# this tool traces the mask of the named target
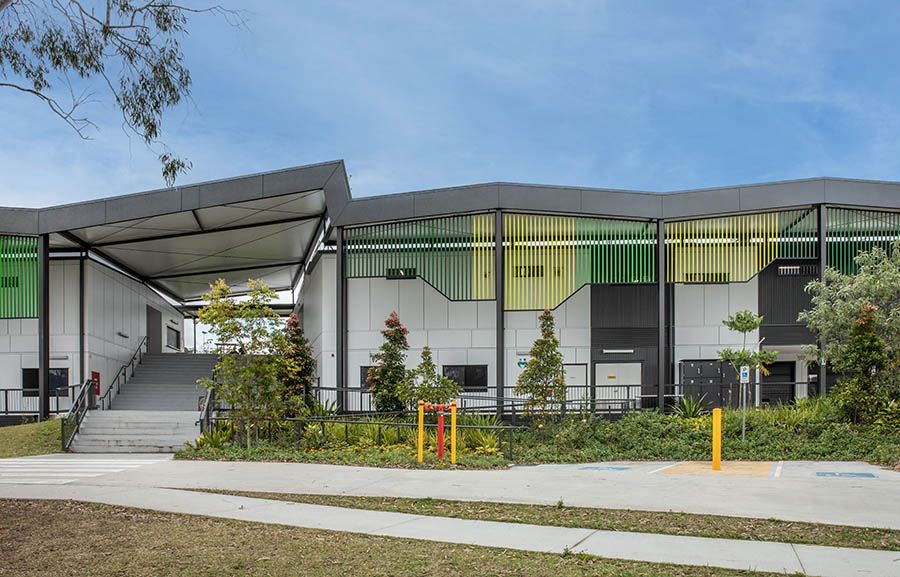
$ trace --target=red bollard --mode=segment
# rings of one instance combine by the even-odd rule
[[[438,413],[437,424],[437,446],[438,456],[441,461],[444,457],[444,405],[437,405],[436,409]]]

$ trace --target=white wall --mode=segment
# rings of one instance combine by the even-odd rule
[[[179,352],[166,347],[166,325],[170,326],[183,333],[184,327],[183,317],[159,295],[141,283],[96,262],[88,261],[86,268],[85,321],[88,378],[93,370],[100,372],[101,389],[105,391],[121,366],[129,361],[143,337],[147,335],[146,316],[147,304],[161,312],[162,351],[168,353]]]
[[[165,340],[165,324],[183,332],[183,317],[161,297],[146,286],[98,263],[87,261],[85,268],[85,334],[86,379],[94,371],[100,372],[102,386],[108,386],[120,366],[129,360],[146,332],[146,305],[149,304],[161,312],[162,323],[161,332]],[[69,384],[79,384],[81,361],[79,357],[80,332],[79,319],[79,295],[80,289],[79,264],[78,260],[55,260],[50,262],[50,368],[69,368]],[[22,388],[21,370],[25,368],[38,368],[38,322],[36,318],[26,319],[0,319],[0,388]],[[126,334],[128,338],[117,336],[117,331]]]
[[[583,364],[589,368],[591,339],[590,321],[591,317],[591,286],[585,285],[553,311],[557,335],[560,341],[560,349],[566,364]],[[526,359],[534,342],[540,335],[538,318],[543,311],[506,311],[505,322],[506,397],[511,396],[522,368],[518,366],[520,358]],[[585,376],[590,374],[588,369]]]
[[[495,344],[496,306],[494,301],[451,301],[421,279],[390,280],[382,278],[348,278],[348,387],[360,387],[360,367],[372,365],[371,355],[377,352],[383,341],[381,333],[385,320],[393,310],[397,312],[403,325],[409,330],[408,339],[410,347],[406,364],[411,369],[420,362],[422,347],[429,346],[439,371],[443,365],[488,365],[488,391],[476,395],[493,397],[496,393],[496,366],[494,348]]]
[[[50,338],[51,368],[69,368],[69,384],[78,383],[80,370],[79,347],[79,261],[68,260],[50,262]],[[0,388],[22,388],[22,369],[38,368],[38,322],[36,318],[21,319],[0,319]]]
[[[331,254],[323,254],[317,263],[304,279],[301,291],[303,305],[302,322],[305,335],[309,340],[317,365],[317,374],[321,387],[334,387],[336,374],[335,344],[336,330],[336,285],[335,256]],[[336,395],[330,394],[324,398],[336,401]]]
[[[718,284],[675,284],[675,324],[674,351],[676,384],[680,379],[679,362],[684,359],[718,359],[718,350],[727,347],[740,347],[742,343],[742,335],[727,328],[721,323],[730,315],[745,309],[758,313],[758,299],[757,276],[745,283]],[[747,347],[754,347],[759,338],[758,330],[748,334]]]

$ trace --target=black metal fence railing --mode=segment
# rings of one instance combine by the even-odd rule
[[[571,385],[567,387],[565,402],[547,407],[552,412],[564,414],[570,412],[584,412],[606,417],[615,418],[629,412],[659,408],[659,389],[657,385]],[[726,407],[736,408],[740,406],[740,383],[714,384],[664,384],[663,399],[667,410],[678,404],[683,397],[704,399],[704,404],[709,403],[709,408]],[[479,391],[463,391],[456,400],[460,409],[470,412],[501,414],[508,418],[519,416],[526,410],[526,396],[516,394],[513,387],[506,387],[500,400],[494,387]],[[809,385],[805,382],[765,382],[760,384],[751,383],[746,387],[747,406],[761,406],[788,403],[797,398],[815,395],[814,385]],[[324,405],[343,406],[343,413],[363,415],[375,412],[373,395],[365,389],[352,387],[343,388],[316,386],[311,388],[311,394],[316,401]]]
[[[40,398],[36,390],[17,388],[0,389],[0,415],[21,416],[37,416],[40,411]],[[49,403],[49,414],[62,414],[70,409],[73,396],[82,385],[77,384],[64,387],[60,387],[50,392]]]
[[[72,402],[72,406],[60,420],[61,430],[61,447],[63,452],[66,452],[70,447],[75,437],[80,430],[81,424],[88,410],[88,399],[89,393],[97,385],[96,381],[89,379],[80,386]]]

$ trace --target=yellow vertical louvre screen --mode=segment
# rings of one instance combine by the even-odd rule
[[[555,308],[587,283],[642,283],[655,281],[655,258],[656,236],[655,224],[647,221],[631,221],[610,219],[503,213],[504,278],[505,282],[505,306],[507,310],[538,310]]]
[[[493,300],[494,293],[494,213],[487,214],[465,215],[389,223],[345,229],[344,275],[348,278],[380,277],[394,279],[419,277],[429,283],[450,300]]]
[[[774,212],[666,222],[666,258],[667,282],[712,283],[743,282],[749,280],[778,258],[803,259],[816,257],[817,222],[813,208]]]

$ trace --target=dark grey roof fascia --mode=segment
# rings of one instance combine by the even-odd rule
[[[338,172],[343,173],[343,160],[322,163],[188,185],[38,209],[28,209],[0,207],[0,232],[27,234],[52,233],[158,216],[185,211],[315,190],[332,189],[332,197],[337,198],[342,194],[349,199],[349,189],[340,187],[346,180],[331,178]]]
[[[503,182],[409,192],[371,197],[351,198],[335,221],[337,226],[350,226],[389,221],[486,211],[498,209],[547,213],[597,215],[637,219],[688,218],[799,207],[821,204],[834,204],[900,210],[900,182],[822,177],[734,186],[664,192],[656,192],[524,184]]]

